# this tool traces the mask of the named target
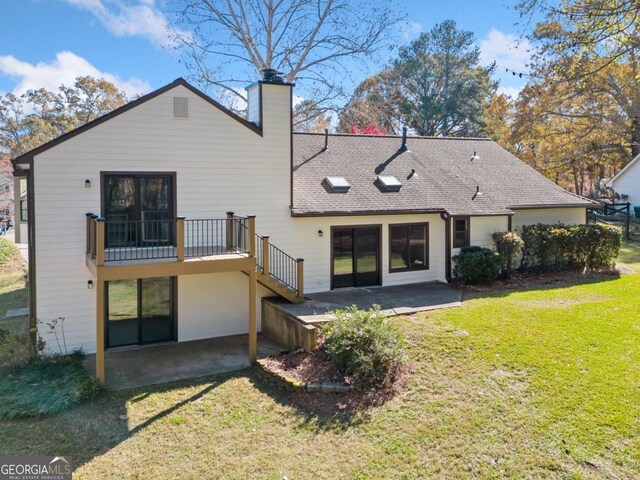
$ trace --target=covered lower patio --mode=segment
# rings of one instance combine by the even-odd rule
[[[249,342],[249,335],[234,335],[207,339],[109,350],[105,351],[106,374],[105,385],[110,390],[120,390],[198,377],[242,369],[250,366],[247,350]],[[258,334],[257,351],[258,358],[281,354],[287,349],[262,334]],[[86,369],[93,375],[96,370],[95,355],[87,355],[84,364]]]

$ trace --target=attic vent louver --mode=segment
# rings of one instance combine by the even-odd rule
[[[395,176],[389,175],[378,175],[377,181],[382,190],[386,192],[398,192],[402,188],[402,184]]]
[[[348,182],[344,177],[333,176],[329,176],[324,179],[327,185],[333,193],[347,193],[351,186]]]
[[[184,97],[173,97],[173,118],[189,118],[189,107],[188,98]]]

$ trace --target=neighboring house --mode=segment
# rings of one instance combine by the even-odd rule
[[[638,155],[630,162],[617,174],[607,183],[607,187],[612,188],[617,195],[626,196],[625,202],[629,202],[633,208],[635,206],[640,206],[640,155]]]
[[[0,221],[13,221],[14,211],[14,178],[10,175],[4,174],[0,174]]]
[[[255,359],[256,331],[260,330],[260,299],[276,293],[294,302],[302,302],[304,293],[343,288],[450,280],[452,256],[464,245],[491,245],[490,234],[535,222],[581,224],[593,202],[566,192],[487,139],[407,138],[292,133],[292,85],[263,80],[248,87],[248,120],[232,113],[180,78],[170,84],[14,160],[16,175],[26,178],[28,199],[31,316],[46,321],[65,316],[66,346],[97,354],[97,376],[104,379],[104,350],[124,345],[193,340],[249,332],[250,358]]]

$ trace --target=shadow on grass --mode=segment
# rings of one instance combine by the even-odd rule
[[[557,274],[546,274],[542,277],[537,279],[536,283],[530,283],[524,282],[520,284],[501,283],[495,284],[489,288],[478,287],[477,289],[468,287],[462,288],[463,301],[472,299],[483,298],[497,298],[506,297],[515,293],[531,291],[542,291],[568,288],[579,285],[586,285],[609,282],[618,280],[622,276],[618,273],[613,271],[604,273],[581,275],[576,273],[570,277],[561,272]]]
[[[175,412],[196,402],[230,380],[246,379],[260,392],[265,394],[279,404],[291,408],[298,429],[315,431],[328,430],[340,432],[366,421],[368,415],[366,406],[351,398],[336,394],[310,394],[285,392],[264,382],[250,369],[128,390],[103,392],[93,399],[70,410],[53,415],[30,418],[3,420],[0,424],[0,455],[68,455],[72,457],[74,470],[111,450],[131,437],[170,416]],[[184,388],[193,389],[186,397],[174,402],[161,400],[167,406],[160,411],[150,414],[139,423],[132,425],[128,405],[141,403],[153,395],[167,393],[166,398],[170,398],[170,392]]]
[[[368,420],[370,416],[370,408],[375,405],[383,403],[388,397],[384,395],[367,395],[356,392],[336,394],[332,393],[318,393],[290,392],[264,381],[252,371],[248,377],[253,386],[279,404],[293,409],[300,422],[299,428],[314,431],[324,431],[343,432]]]

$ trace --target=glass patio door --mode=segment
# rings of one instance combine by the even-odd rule
[[[171,277],[127,280],[120,280],[107,282],[106,296],[107,340],[106,344],[107,348],[163,342],[174,340],[174,286],[175,279]]]
[[[333,256],[332,261],[333,267],[332,288],[351,287],[360,287],[380,285],[380,227],[346,227],[334,228],[332,232]]]
[[[172,175],[163,175],[107,174],[104,179],[104,206],[103,211],[106,222],[106,247],[142,247],[149,246],[170,245],[173,239],[174,197]]]

